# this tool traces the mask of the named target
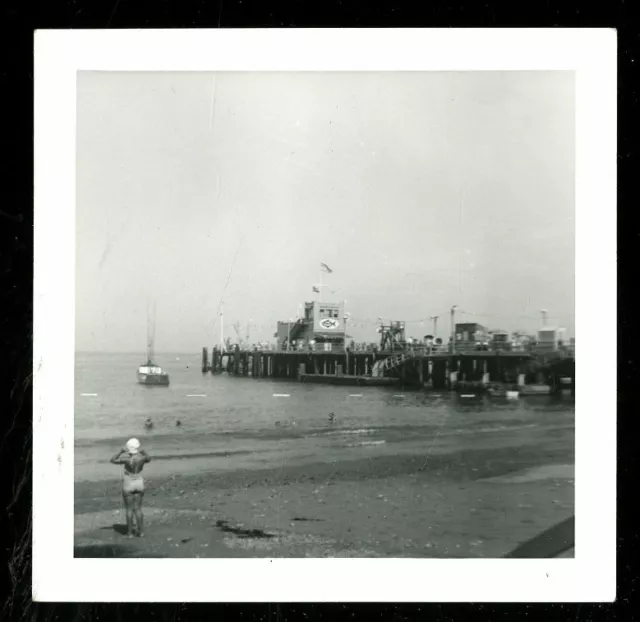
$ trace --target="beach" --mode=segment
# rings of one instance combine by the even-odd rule
[[[139,391],[126,375],[97,387],[97,374],[104,376],[104,360],[96,358],[79,369],[80,390],[93,387],[98,396],[76,400],[75,555],[81,557],[422,557],[487,558],[502,557],[517,546],[574,514],[574,404],[537,397],[515,403],[458,403],[449,396],[429,396],[419,392],[399,394],[371,388],[355,399],[347,388],[317,387],[202,375],[175,358],[171,390],[164,393]],[[145,468],[145,537],[126,539],[120,468],[109,464],[109,458],[135,430],[153,459]],[[149,435],[140,431],[145,416],[152,416],[157,425]],[[340,416],[333,426],[324,421],[327,403]],[[135,420],[123,413],[122,399],[127,399]],[[176,416],[182,417],[182,427],[172,428]],[[288,398],[274,399],[273,393],[288,394]]]
[[[118,481],[78,487],[76,505],[76,556],[103,549],[106,556],[110,545],[123,547],[130,555],[184,557],[266,556],[289,557],[499,557],[573,513],[573,470],[570,466],[532,467],[512,474],[498,460],[476,480],[453,456],[451,460],[435,460],[422,472],[420,459],[369,460],[331,465],[306,465],[304,469],[288,468],[234,475],[191,475],[155,481],[145,496],[146,537],[127,541],[123,536],[125,523]]]

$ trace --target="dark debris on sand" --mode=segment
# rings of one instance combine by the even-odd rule
[[[228,521],[222,520],[216,521],[216,525],[221,531],[234,534],[235,535],[242,538],[263,538],[263,539],[276,537],[272,534],[270,534],[260,529],[245,529],[238,527],[229,526]]]

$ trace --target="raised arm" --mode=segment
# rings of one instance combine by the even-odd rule
[[[125,450],[123,449],[120,450],[120,451],[113,456],[110,460],[111,463],[114,464],[119,464],[121,463],[119,459],[122,454],[123,454]]]
[[[144,449],[140,449],[140,454],[144,459],[146,464],[147,463],[151,461],[151,459],[150,457]]]

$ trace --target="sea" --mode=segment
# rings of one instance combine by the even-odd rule
[[[455,452],[462,448],[490,448],[497,443],[503,446],[536,446],[544,454],[547,441],[567,446],[567,461],[572,461],[575,423],[574,400],[570,397],[536,396],[518,399],[464,398],[445,392],[439,393],[400,387],[352,387],[319,385],[279,379],[259,379],[201,372],[200,353],[158,355],[156,362],[170,374],[170,387],[150,387],[137,384],[136,374],[143,357],[135,354],[81,353],[76,354],[74,431],[75,437],[75,482],[117,479],[120,471],[108,462],[130,437],[137,437],[154,460],[153,471],[157,477],[195,473],[268,468],[309,463],[356,460],[369,456],[430,455],[440,452]],[[150,417],[154,428],[146,431],[144,423]]]

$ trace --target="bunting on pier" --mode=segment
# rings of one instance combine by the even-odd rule
[[[312,291],[316,293],[320,293],[320,289],[318,287],[314,286],[312,287]]]
[[[322,271],[327,272],[325,273],[330,273],[334,272],[329,268],[328,265],[322,262],[321,262],[320,266]]]

